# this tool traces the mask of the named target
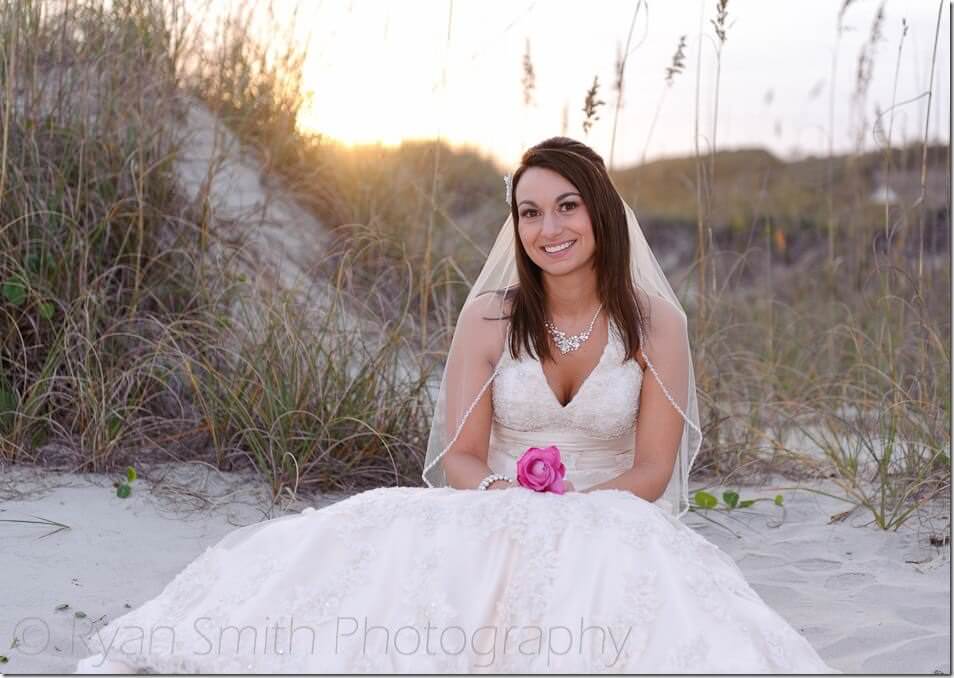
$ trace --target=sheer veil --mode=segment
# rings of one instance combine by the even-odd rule
[[[482,398],[490,398],[490,388],[507,345],[506,291],[518,285],[512,213],[502,225],[485,263],[469,293],[458,318],[436,401],[422,476],[428,487],[443,487],[449,485],[440,461],[453,445],[471,418]],[[647,295],[652,306],[649,336],[643,336],[643,351],[649,370],[663,389],[669,401],[679,411],[684,423],[671,477],[663,496],[675,517],[681,517],[688,509],[688,476],[702,439],[686,315],[646,240],[633,210],[623,201],[629,234],[631,272],[636,289]]]

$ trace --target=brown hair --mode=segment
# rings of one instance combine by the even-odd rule
[[[573,139],[558,136],[550,138],[530,148],[524,153],[512,179],[511,204],[519,285],[506,291],[512,301],[510,351],[515,359],[524,348],[532,356],[538,356],[541,362],[553,358],[545,326],[545,295],[541,270],[530,258],[524,249],[518,233],[519,217],[515,194],[517,185],[523,173],[530,167],[542,167],[557,172],[572,183],[581,196],[591,219],[594,234],[597,292],[609,317],[615,321],[628,348],[625,359],[635,359],[640,346],[640,329],[645,333],[648,316],[637,296],[630,265],[630,242],[624,204],[607,171],[602,157],[587,145]]]

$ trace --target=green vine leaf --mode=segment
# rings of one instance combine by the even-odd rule
[[[6,300],[15,306],[20,306],[25,302],[27,294],[26,286],[20,281],[13,278],[4,281],[0,288],[0,292]]]

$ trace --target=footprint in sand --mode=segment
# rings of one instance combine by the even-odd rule
[[[834,570],[841,567],[842,563],[832,560],[821,558],[807,558],[792,563],[793,567],[805,571],[817,571]]]
[[[825,580],[824,585],[827,589],[843,590],[855,588],[862,585],[874,583],[875,577],[871,574],[859,572],[847,572],[830,576]]]
[[[946,605],[936,605],[934,606],[908,607],[900,608],[894,611],[900,618],[918,625],[933,628],[937,630],[942,630],[949,627],[949,614],[950,608]]]
[[[756,552],[752,552],[744,555],[737,561],[740,566],[749,569],[756,569],[779,568],[784,566],[788,563],[786,559],[775,555]]]

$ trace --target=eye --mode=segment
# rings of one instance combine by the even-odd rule
[[[561,208],[565,207],[568,208],[564,211],[571,211],[577,207],[578,203],[572,200],[568,200],[560,204]]]
[[[522,217],[526,217],[528,218],[532,216],[530,213],[532,212],[536,212],[536,210],[532,208],[527,208],[522,212],[520,216]]]

